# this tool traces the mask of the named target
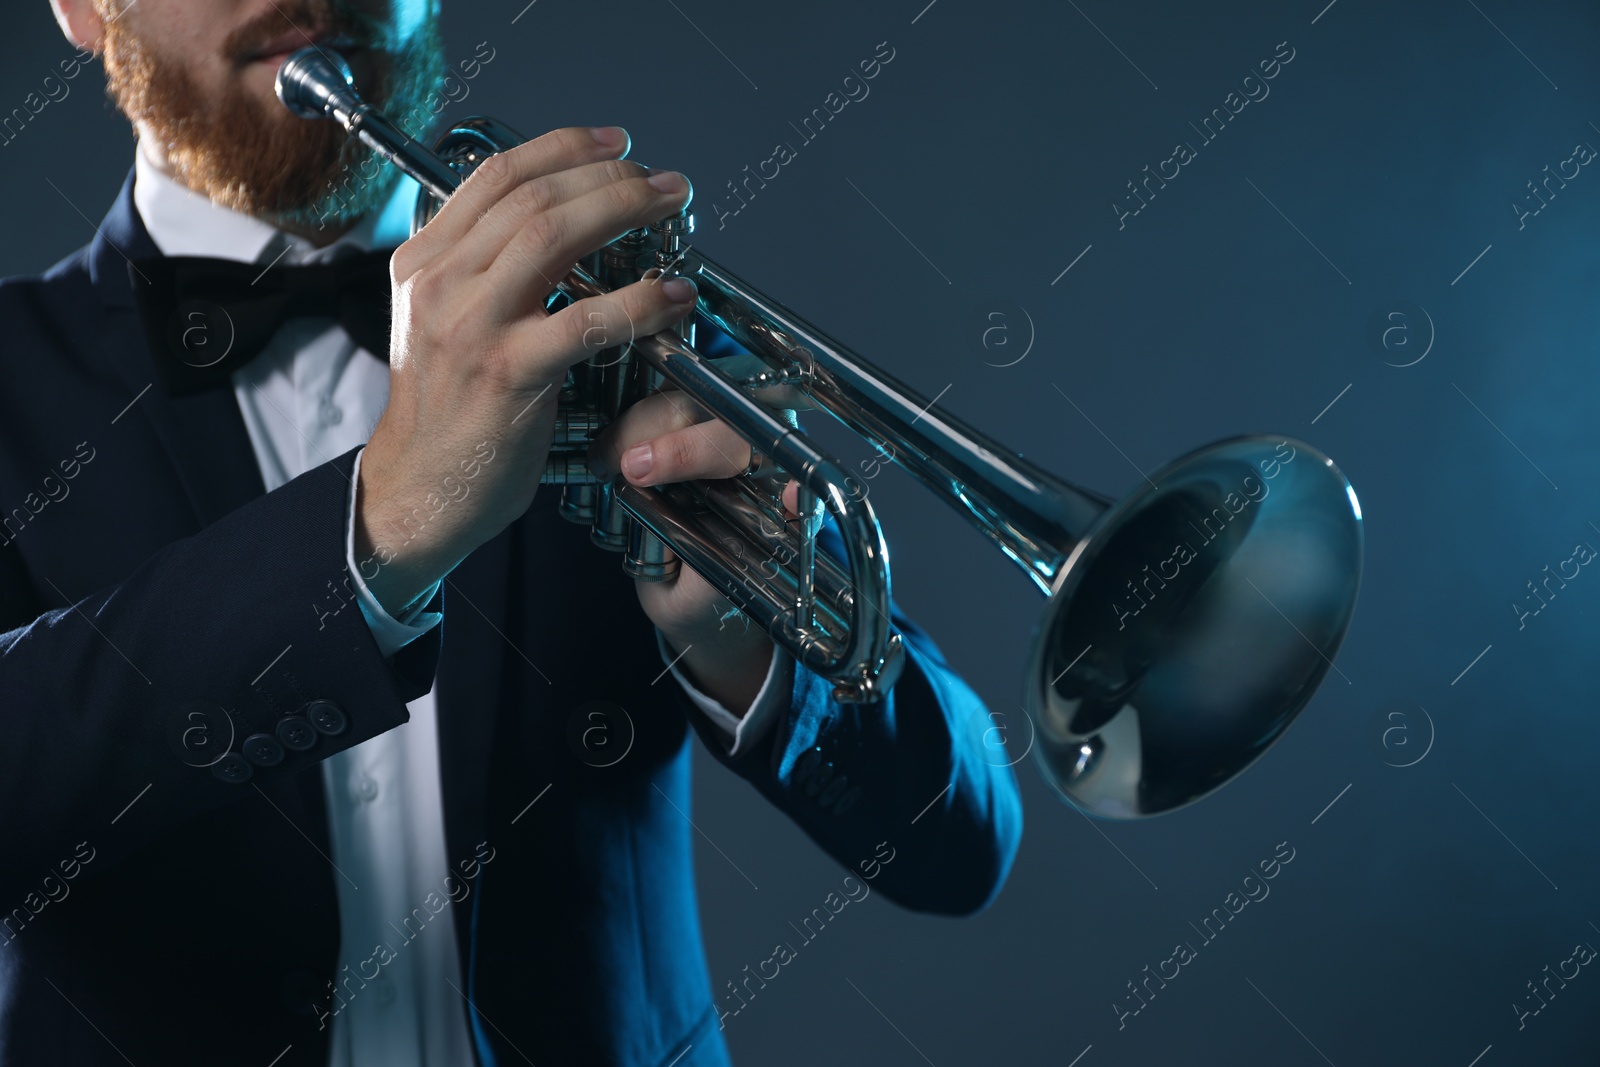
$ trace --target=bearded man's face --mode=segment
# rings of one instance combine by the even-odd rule
[[[121,111],[149,137],[182,183],[222,205],[258,217],[298,222],[347,222],[384,202],[397,174],[387,163],[369,180],[356,171],[370,152],[333,122],[297,119],[277,101],[273,88],[278,67],[288,53],[312,43],[338,50],[347,58],[363,96],[414,137],[423,133],[432,116],[428,104],[443,78],[444,65],[433,5],[411,0],[95,0],[105,26],[103,55],[109,91]]]

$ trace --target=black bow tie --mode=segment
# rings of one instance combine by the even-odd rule
[[[327,264],[262,267],[256,264],[201,257],[153,257],[130,263],[129,273],[146,339],[169,395],[183,395],[229,385],[232,373],[260,353],[286,319],[324,315],[335,318],[357,344],[387,363],[390,320],[388,263],[393,250],[378,250],[344,257]]]

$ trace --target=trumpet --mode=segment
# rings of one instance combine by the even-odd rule
[[[886,697],[903,667],[905,650],[890,621],[890,572],[883,532],[861,482],[799,430],[792,410],[762,402],[776,391],[836,418],[952,507],[1027,575],[1048,600],[1034,631],[1023,700],[1041,773],[1063,798],[1093,815],[1128,819],[1168,812],[1206,795],[1257,759],[1300,713],[1327,674],[1353,614],[1362,563],[1362,512],[1351,484],[1328,457],[1302,440],[1264,435],[1234,437],[1201,448],[1165,466],[1117,502],[1064,481],[969,427],[688,244],[693,218],[685,212],[618,238],[563,277],[552,300],[592,297],[647,276],[679,273],[698,286],[696,313],[671,330],[611,347],[573,368],[559,396],[555,442],[542,481],[562,485],[561,515],[589,525],[596,545],[622,553],[626,572],[642,580],[669,580],[686,563],[799,662],[832,682],[839,702],[872,705]],[[628,403],[669,384],[736,431],[768,466],[798,483],[800,522],[788,520],[768,470],[724,480],[644,488],[592,476],[583,458],[589,443]],[[414,234],[483,159],[525,139],[493,118],[459,121],[428,150],[360,98],[345,60],[333,51],[310,46],[289,56],[278,71],[277,95],[290,112],[307,119],[331,119],[419,183]],[[726,333],[752,356],[709,359],[693,345],[697,318]],[[822,512],[837,522],[845,559],[816,550]]]

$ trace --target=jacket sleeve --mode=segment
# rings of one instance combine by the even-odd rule
[[[992,743],[1000,727],[971,688],[955,673],[931,638],[894,605],[890,618],[906,647],[906,667],[888,696],[878,705],[841,704],[833,699],[831,683],[797,662],[790,701],[771,735],[732,758],[707,718],[680,694],[690,719],[713,755],[790,816],[816,843],[852,872],[902,905],[915,910],[956,915],[976,913],[993,900],[1011,867],[1022,832],[1022,806],[1007,749]],[[831,518],[819,536],[819,549],[843,560],[843,543]]]
[[[11,546],[0,550],[0,629],[0,692],[0,898],[7,907],[32,891],[82,842],[91,843],[95,873],[208,809],[250,795],[407,720],[406,703],[430,689],[440,647],[438,627],[385,659],[360,609],[329,597],[347,573],[345,514],[355,448],[153,554],[118,584],[86,593],[66,587],[64,576],[30,575]]]

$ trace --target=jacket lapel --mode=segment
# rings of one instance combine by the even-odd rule
[[[232,390],[216,389],[185,397],[168,397],[162,388],[155,359],[145,343],[134,300],[133,285],[144,284],[133,261],[160,254],[138,215],[133,200],[134,175],[132,170],[88,249],[90,279],[107,312],[101,352],[127,390],[131,405],[119,418],[143,420],[159,439],[188,496],[199,529],[265,493],[254,451]]]

